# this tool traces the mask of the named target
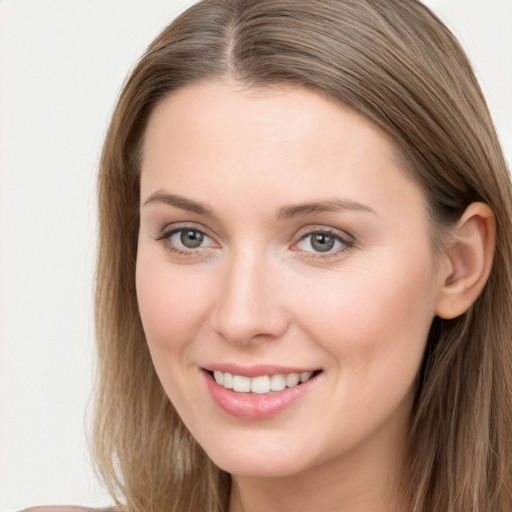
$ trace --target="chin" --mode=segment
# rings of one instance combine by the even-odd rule
[[[267,460],[265,461],[259,460],[253,463],[247,461],[235,460],[232,459],[227,461],[221,461],[219,465],[214,459],[214,461],[220,468],[234,476],[250,478],[283,478],[290,477],[301,472],[304,468],[297,464],[289,463],[282,461]]]
[[[221,449],[219,444],[213,449],[206,452],[215,464],[223,470],[235,476],[259,478],[278,478],[291,476],[304,470],[311,466],[313,462],[310,457],[306,459],[303,450],[293,449],[285,443],[273,443],[267,442],[263,445],[249,441],[240,447],[234,443]]]

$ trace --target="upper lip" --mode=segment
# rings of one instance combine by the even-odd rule
[[[311,372],[319,370],[319,368],[314,368],[302,366],[286,366],[262,364],[247,366],[230,363],[214,363],[201,367],[205,370],[210,372],[217,371],[225,372],[235,375],[250,377],[254,377],[267,375],[272,376],[272,375]]]

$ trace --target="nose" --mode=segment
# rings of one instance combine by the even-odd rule
[[[215,331],[231,343],[242,344],[269,339],[275,339],[282,335],[287,329],[289,321],[283,305],[280,300],[282,296],[282,280],[278,271],[265,258],[248,251],[230,259],[226,264],[226,271],[219,277],[220,285],[220,291],[214,315]]]

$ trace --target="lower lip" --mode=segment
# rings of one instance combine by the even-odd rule
[[[248,393],[239,393],[217,384],[210,374],[205,371],[207,386],[213,400],[224,412],[234,417],[252,420],[257,420],[269,418],[277,415],[289,407],[306,394],[315,384],[318,379],[319,375],[314,376],[307,381],[299,385],[279,391],[272,391],[266,394]]]

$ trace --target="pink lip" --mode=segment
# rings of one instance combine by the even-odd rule
[[[239,393],[225,388],[217,383],[208,372],[204,371],[207,387],[214,402],[226,413],[237,418],[253,420],[259,420],[272,417],[282,412],[306,394],[317,382],[319,375],[313,377],[306,382],[291,388],[286,388],[281,391],[272,391],[266,394],[246,393]],[[287,368],[286,372],[256,372],[253,376],[281,373],[292,373]],[[248,375],[245,373],[235,373],[238,375]]]

